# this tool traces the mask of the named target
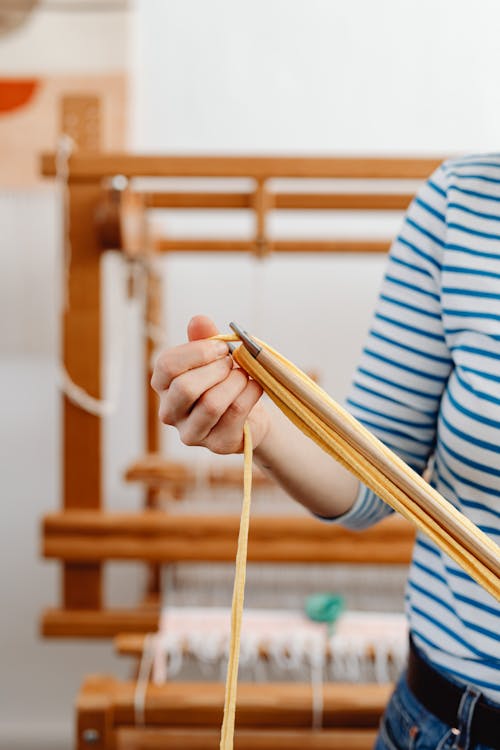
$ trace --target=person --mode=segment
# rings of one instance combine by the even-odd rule
[[[431,484],[496,542],[500,540],[500,154],[446,161],[417,192],[389,254],[387,268],[372,322],[346,405],[354,416],[421,474],[431,461]],[[500,605],[424,535],[418,533],[404,598],[411,636],[408,667],[397,686],[382,720],[375,750],[500,749]],[[217,332],[212,320],[198,315],[188,323],[188,342],[160,354],[151,381],[160,398],[160,420],[176,427],[185,445],[201,445],[218,454],[241,452],[244,421],[248,419],[252,431],[255,460],[297,500],[318,516],[359,530],[390,514],[390,508],[293,426],[281,413],[262,405],[260,387],[232,363],[226,344],[208,339]]]

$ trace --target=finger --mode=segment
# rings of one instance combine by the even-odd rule
[[[227,357],[228,351],[227,343],[203,339],[181,345],[163,352],[157,359],[151,380],[151,385],[155,391],[159,393],[170,386],[171,382],[180,375],[188,371],[207,365],[216,360]]]
[[[160,405],[159,416],[161,421],[166,424],[176,425],[180,420],[185,419],[195,403],[204,392],[221,382],[228,376],[232,368],[232,358],[228,356],[212,362],[207,365],[185,372],[171,381],[170,387],[160,393]]]
[[[199,445],[207,436],[212,429],[219,421],[233,402],[241,395],[248,382],[248,376],[240,370],[233,369],[224,381],[205,392],[198,400],[187,418],[179,428],[180,437],[186,445]]]
[[[197,315],[190,319],[188,326],[188,337],[189,341],[200,340],[198,339],[208,338],[217,334],[218,330],[216,325],[209,317],[202,315]]]
[[[249,380],[245,388],[237,399],[233,401],[224,414],[205,439],[203,444],[215,453],[241,452],[243,448],[243,426],[253,408],[259,400],[263,391],[260,385],[255,381]]]

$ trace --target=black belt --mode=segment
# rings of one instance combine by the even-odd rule
[[[407,679],[410,690],[425,708],[450,727],[456,727],[460,703],[465,690],[450,682],[442,675],[432,667],[421,657],[410,638],[410,646]],[[481,696],[476,703],[471,725],[471,745],[483,744],[496,750],[500,748],[500,706],[496,707],[489,704]]]

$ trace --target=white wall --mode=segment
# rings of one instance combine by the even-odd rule
[[[286,0],[140,0],[133,25],[133,84],[131,141],[136,148],[149,151],[335,153],[385,152],[441,153],[496,150],[500,107],[498,26],[500,7],[495,0],[478,3],[453,0]],[[60,438],[55,384],[57,328],[54,297],[57,256],[57,212],[54,192],[0,197],[1,259],[0,321],[2,422],[2,497],[0,529],[2,545],[0,639],[0,745],[11,748],[31,736],[30,746],[56,746],[57,735],[69,746],[72,698],[84,673],[118,668],[108,645],[39,642],[36,633],[38,615],[43,605],[55,602],[58,585],[55,568],[38,560],[38,520],[42,512],[57,506]],[[326,385],[339,396],[345,391],[383,268],[377,259],[354,264],[343,259],[272,259],[262,267],[248,259],[202,261],[192,257],[168,262],[168,327],[171,340],[181,340],[186,319],[194,312],[210,311],[221,325],[236,316],[305,366],[320,365]],[[64,20],[55,15],[34,18],[29,28],[0,43],[0,74],[111,70],[126,63],[127,18],[114,15],[106,20],[102,15],[90,34],[88,21],[76,14]],[[120,486],[119,470],[137,448],[139,411],[134,405],[138,355],[133,342],[134,311],[128,314],[132,340],[119,415],[107,426],[108,492],[113,505],[135,503],[135,496]],[[121,573],[112,589],[115,598],[136,593]],[[172,218],[178,231],[192,231],[181,216]],[[235,231],[248,231],[247,217],[237,217]],[[293,336],[287,335],[289,321],[293,321]]]
[[[495,0],[484,0],[477,4],[462,0],[259,0],[240,0],[138,0],[138,23],[134,25],[135,55],[134,65],[136,105],[133,112],[133,143],[143,150],[175,149],[188,151],[373,152],[426,152],[441,153],[497,149],[500,91],[497,82],[500,58],[498,41],[499,5]]]
[[[137,23],[133,26],[133,101],[131,142],[136,150],[190,153],[436,154],[441,155],[499,148],[500,90],[496,83],[500,54],[496,30],[500,17],[500,5],[494,0],[481,2],[481,13],[465,0],[348,0],[253,0],[252,4],[238,0],[153,0],[138,1]],[[383,259],[326,257],[272,258],[261,264],[248,258],[202,258],[195,256],[165,260],[168,332],[171,342],[183,338],[186,320],[195,312],[211,313],[221,327],[234,317],[284,351],[301,366],[318,368],[324,385],[340,399],[345,393],[367,328],[383,270]],[[344,217],[329,220],[313,212],[308,222],[273,216],[270,233],[323,235],[340,224],[343,232],[360,232]],[[200,211],[193,220],[174,212],[165,223],[170,234],[194,234],[202,226],[209,232],[212,226]],[[248,236],[252,224],[243,214],[231,217],[229,233]],[[373,228],[378,235],[394,234],[400,220],[396,214]],[[181,451],[174,435],[170,436],[169,449]]]

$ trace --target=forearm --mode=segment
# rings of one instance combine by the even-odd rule
[[[327,518],[338,516],[346,512],[351,508],[358,493],[359,481],[340,464],[328,455],[311,440],[304,435],[275,408],[269,408],[269,426],[263,439],[255,450],[254,459],[259,466],[274,477],[281,486],[295,499],[314,513]]]

